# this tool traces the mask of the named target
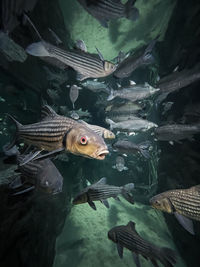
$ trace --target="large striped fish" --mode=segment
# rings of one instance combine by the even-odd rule
[[[118,195],[121,194],[126,200],[132,204],[134,203],[132,195],[130,192],[134,188],[134,184],[132,183],[120,187],[106,184],[106,177],[102,178],[97,182],[91,185],[86,188],[79,194],[74,198],[73,203],[74,204],[80,204],[88,202],[89,205],[96,211],[96,207],[93,201],[101,201],[108,209],[109,207],[109,202],[108,204],[107,198],[113,197],[114,198],[118,200],[119,200]]]
[[[43,150],[47,151],[51,151],[50,155],[51,154],[65,150],[76,155],[103,160],[108,152],[107,147],[102,137],[82,124],[70,118],[58,115],[53,109],[46,105],[42,109],[42,120],[37,123],[27,125],[23,125],[18,122],[11,116],[9,117],[15,122],[17,130],[16,136],[12,143],[6,148],[9,149],[16,144],[17,139],[23,139],[26,144],[32,145],[38,148],[39,152],[36,151],[33,157],[35,157]]]
[[[124,17],[126,17],[126,18],[134,21],[138,19],[139,15],[139,13],[138,9],[134,7],[136,0],[128,0],[125,5],[121,3],[121,0],[78,0],[78,1],[83,7],[86,11],[99,21],[102,26],[107,28],[109,20],[116,19]]]
[[[20,174],[20,178],[19,178],[10,184],[10,188],[15,189],[17,189],[17,192],[13,194],[15,195],[19,195],[27,192],[31,189],[37,189],[44,192],[52,194],[56,194],[62,192],[63,182],[63,178],[62,176],[56,167],[50,159],[48,159],[32,161],[22,166],[19,164],[24,161],[24,158],[28,155],[20,155],[17,160],[18,162],[18,170],[17,170]],[[18,182],[18,186],[17,187],[15,186],[16,182]]]
[[[170,190],[157,195],[150,199],[150,204],[155,208],[162,211],[170,213],[175,215],[179,222],[186,230],[192,234],[194,234],[193,224],[191,220],[189,219],[200,221],[200,185],[196,185],[196,186],[191,187],[188,189],[180,189]]]
[[[124,247],[131,251],[133,253],[133,257],[136,265],[138,267],[142,266],[140,264],[139,255],[142,255],[146,260],[150,259],[153,265],[153,266],[158,267],[157,261],[155,260],[159,260],[165,267],[173,267],[176,262],[176,257],[175,252],[171,249],[164,247],[159,247],[147,241],[140,236],[137,232],[135,228],[135,223],[131,221],[126,225],[117,226],[111,229],[108,233],[108,238],[114,242],[117,246],[118,253],[121,259],[122,257],[123,259],[123,249]]]
[[[66,51],[62,49],[43,41],[31,44],[27,47],[26,52],[34,56],[43,57],[51,57],[56,59],[71,67],[78,72],[77,79],[81,81],[90,78],[96,78],[105,77],[113,73],[116,69],[116,65],[110,62],[105,60],[101,57],[101,58],[97,56],[84,51],[76,50]]]

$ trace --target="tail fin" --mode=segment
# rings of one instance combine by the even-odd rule
[[[177,259],[176,261],[176,253],[171,249],[164,247],[160,249],[160,256],[159,258],[161,262],[162,262],[164,266],[169,267],[173,267],[176,263]]]
[[[110,94],[107,99],[107,101],[109,101],[115,98],[114,94],[114,90],[111,88],[110,90]]]
[[[150,154],[148,150],[151,144],[151,142],[147,141],[145,142],[143,142],[138,145],[140,151],[143,156],[147,159],[151,158],[150,157]]]
[[[139,17],[139,10],[135,7],[134,6],[134,5],[136,1],[137,0],[128,0],[126,4],[125,5],[125,14],[128,20],[129,19],[133,21],[136,21]]]
[[[129,203],[134,204],[134,202],[132,194],[129,192],[132,191],[134,189],[134,185],[133,183],[129,183],[122,187],[122,194],[123,196]]]
[[[21,124],[16,120],[9,114],[6,115],[15,123],[16,128],[16,132],[14,137],[11,143],[5,146],[4,147],[4,151],[6,154],[6,151],[10,150],[16,143],[18,138],[18,134],[19,130],[22,126],[22,124]]]
[[[50,56],[50,55],[46,48],[45,49],[45,44],[44,46],[45,42],[44,41],[40,41],[40,42],[33,43],[29,45],[26,49],[26,52],[31,55],[36,56],[42,57],[46,57]]]

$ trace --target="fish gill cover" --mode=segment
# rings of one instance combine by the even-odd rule
[[[160,263],[164,266],[199,266],[199,205],[200,197],[199,184],[200,170],[199,166],[200,98],[198,89],[200,76],[199,19],[198,13],[200,9],[199,1],[147,0],[89,0],[31,1],[2,0],[0,6],[0,136],[0,202],[0,211],[1,215],[0,228],[1,237],[0,246],[0,266],[34,267],[95,266],[156,266]]]

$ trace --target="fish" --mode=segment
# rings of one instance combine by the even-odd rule
[[[134,5],[136,1],[137,0],[128,0],[125,5],[121,3],[121,0],[78,0],[78,1],[88,13],[98,20],[103,27],[108,28],[108,22],[111,20],[118,19],[124,17],[130,20],[135,21],[139,18],[139,11]]]
[[[163,141],[177,141],[187,139],[193,141],[193,136],[200,133],[200,123],[195,123],[197,124],[170,124],[161,126],[155,129],[155,135],[158,140]]]
[[[192,69],[185,69],[179,72],[180,71],[173,72],[170,74],[161,78],[158,82],[156,86],[160,88],[160,94],[158,97],[157,101],[158,103],[163,101],[168,95],[190,85],[191,84],[196,82],[200,80],[200,64],[196,64]]]
[[[23,20],[24,19],[21,19],[24,12],[29,12],[33,10],[38,0],[31,0],[33,1],[25,0],[2,0],[0,6],[1,14],[0,25],[1,23],[1,28],[4,32],[9,33],[13,31]]]
[[[109,113],[109,117],[107,117],[105,118],[112,119],[110,120],[117,122],[115,123],[120,122],[121,122],[129,120],[135,119],[136,113],[135,115],[133,114],[126,114],[122,115],[124,114],[118,114],[120,115],[114,114],[112,112],[111,116]]]
[[[151,142],[149,141],[143,142],[139,144],[136,144],[130,141],[126,140],[118,140],[116,143],[112,144],[112,147],[117,150],[123,153],[130,154],[138,152],[142,154],[146,159],[149,159],[150,157],[149,151],[148,151],[151,144]]]
[[[110,115],[114,115],[112,116],[119,115],[117,116],[124,115],[128,115],[137,113],[137,112],[142,110],[143,108],[142,106],[136,103],[134,103],[130,101],[128,101],[128,102],[117,105],[113,104],[105,108],[105,112],[109,114]]]
[[[155,88],[150,85],[147,83],[143,84],[145,85],[130,85],[126,87],[121,88],[117,90],[113,90],[113,89],[110,90],[110,94],[107,99],[107,101],[109,101],[117,97],[122,99],[126,99],[131,101],[133,102],[147,98],[159,91],[159,88]]]
[[[117,169],[119,172],[128,170],[128,167],[125,166],[125,161],[123,157],[119,156],[117,156],[116,159],[116,165],[112,166],[113,169]]]
[[[78,121],[84,124],[84,125],[98,134],[106,139],[113,139],[115,138],[115,134],[111,131],[103,127],[95,125],[92,125],[85,122],[85,121],[80,120]]]
[[[158,210],[172,214],[174,214],[177,219],[182,226],[190,233],[194,235],[194,229],[192,220],[200,221],[200,185],[196,185],[191,187],[187,189],[177,189],[166,191],[155,196],[150,199],[150,205],[154,208]]]
[[[119,64],[115,72],[114,71],[114,76],[118,78],[125,78],[130,76],[132,72],[141,67],[142,67],[153,64],[155,60],[152,54],[152,51],[159,37],[159,36],[152,40],[147,47],[144,52],[138,54],[139,53],[134,53],[134,55],[131,55],[126,58],[121,64]]]
[[[83,88],[76,86],[78,85],[72,85],[70,88],[69,96],[73,106],[73,110],[75,108],[74,104],[78,98],[79,94],[79,90]]]
[[[35,43],[30,44],[26,49],[27,53],[33,56],[40,57],[48,57],[56,59],[77,71],[77,80],[82,81],[88,78],[96,78],[105,77],[113,73],[116,69],[117,65],[105,60],[104,59],[101,53],[97,50],[99,56],[91,54],[87,52],[76,49],[72,50],[66,51],[47,42],[43,40],[40,34],[37,30],[29,18],[29,21],[40,39],[40,41]]]
[[[110,124],[110,128],[112,132],[113,129],[123,130],[129,132],[136,131],[134,132],[142,131],[146,131],[152,128],[157,127],[158,127],[158,125],[152,122],[136,117],[132,116],[132,119],[130,120],[123,121],[119,122],[115,122],[110,119],[106,118],[106,123]]]
[[[132,252],[134,261],[137,267],[141,266],[140,262],[139,255],[142,255],[146,260],[150,260],[152,262],[153,266],[158,267],[158,265],[157,260],[158,260],[166,267],[173,267],[176,263],[176,256],[175,252],[171,249],[166,247],[159,247],[148,241],[142,238],[136,230],[135,223],[132,221],[128,221],[130,222],[126,225],[122,225],[113,227],[112,229],[108,231],[108,239],[109,239],[114,242],[117,246],[117,250],[120,258],[123,258],[123,249],[124,247],[131,251]]]
[[[134,189],[134,184],[130,183],[120,187],[106,184],[106,178],[104,177],[97,182],[87,187],[73,199],[73,204],[75,205],[89,202],[88,203],[92,209],[96,210],[96,207],[94,201],[100,201],[108,208],[109,208],[109,204],[107,200],[108,198],[112,197],[117,200],[119,200],[118,195],[121,194],[129,203],[134,204],[133,196],[130,192]]]
[[[110,93],[110,89],[108,85],[103,81],[104,82],[101,82],[93,80],[87,80],[81,83],[81,85],[85,88],[90,90],[95,93],[102,92],[104,92],[108,94]]]
[[[109,153],[106,145],[104,142],[103,138],[82,124],[70,118],[58,115],[52,108],[45,104],[42,109],[42,121],[35,123],[26,125],[22,125],[17,121],[10,115],[9,116],[15,124],[17,129],[15,137],[11,143],[6,147],[9,149],[14,146],[18,139],[22,139],[26,144],[35,146],[38,149],[33,156],[33,158],[38,159],[40,158],[39,154],[43,151],[48,151],[48,153],[42,156],[52,155],[56,153],[60,153],[62,151],[66,151],[76,155],[103,160],[108,153]],[[32,158],[27,160],[30,161]]]
[[[56,167],[50,159],[47,159],[32,161],[22,166],[19,164],[24,161],[24,157],[26,157],[26,155],[20,155],[18,158],[18,170],[17,170],[21,175],[20,179],[24,182],[23,183],[21,187],[24,187],[24,183],[28,183],[32,184],[35,188],[50,194],[57,194],[61,192],[62,192],[63,184],[63,178],[62,176]],[[16,192],[19,196],[20,191]],[[26,192],[24,190],[20,192]]]

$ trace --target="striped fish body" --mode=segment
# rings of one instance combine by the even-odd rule
[[[99,135],[105,138],[106,139],[113,139],[115,138],[115,134],[111,131],[105,128],[100,126],[94,125],[89,124],[84,121],[80,120],[80,122],[84,124],[87,127],[95,132]]]
[[[120,0],[78,0],[85,10],[100,22],[103,27],[108,27],[108,21],[114,19],[125,17],[134,21],[135,20],[139,17],[139,13],[138,9],[134,7],[135,0],[128,0],[126,4],[122,4]]]
[[[155,208],[160,209],[169,213],[173,213],[176,212],[184,216],[195,220],[200,221],[200,185],[196,185],[188,189],[179,189],[167,191],[158,195],[153,197],[150,201],[150,203],[154,206],[155,204]],[[156,205],[159,204],[159,206]]]
[[[44,45],[49,54],[49,56],[57,59],[67,65],[71,67],[75,70],[80,74],[79,80],[83,80],[87,78],[96,78],[105,77],[109,75],[115,71],[116,67],[115,65],[107,61],[103,61],[98,57],[89,53],[77,50],[73,51],[66,51],[50,44],[45,42],[43,42]]]
[[[63,147],[63,143],[64,137],[67,131],[75,125],[77,124],[77,122],[69,118],[57,115],[57,116],[51,118],[51,117],[45,119],[40,122],[32,124],[26,125],[21,125],[18,129],[18,135],[19,139],[24,139],[25,143],[33,145],[37,147],[41,150],[52,151]]]
[[[106,18],[107,19],[116,19],[124,17],[125,13],[125,7],[119,0],[118,2],[111,0],[78,0],[79,3],[93,16],[98,19],[102,18],[102,19]]]
[[[122,192],[122,188],[120,187],[104,184],[96,184],[94,185],[89,187],[87,191],[87,194],[90,201],[94,201],[103,200],[112,197],[116,197]]]
[[[134,203],[132,195],[130,192],[134,187],[134,184],[131,183],[120,187],[115,186],[106,184],[106,178],[104,177],[94,184],[89,186],[86,188],[79,194],[74,198],[73,203],[74,204],[80,204],[88,202],[88,203],[92,208],[96,210],[96,207],[93,201],[100,201],[109,209],[109,205],[107,201],[108,198],[112,197],[119,200],[117,196],[121,193],[125,199],[132,204]]]
[[[163,265],[167,267],[171,267],[176,263],[175,254],[171,249],[158,247],[151,243],[143,239],[137,232],[135,228],[135,223],[130,221],[126,226],[117,226],[111,229],[108,233],[108,238],[114,242],[117,243],[118,252],[120,257],[122,258],[123,256],[123,247],[127,248],[129,250],[134,253],[134,258],[136,257],[137,258],[136,263],[137,267],[140,266],[138,255],[142,255],[145,259],[150,259],[154,266],[158,266],[156,260],[160,260],[163,264]]]

